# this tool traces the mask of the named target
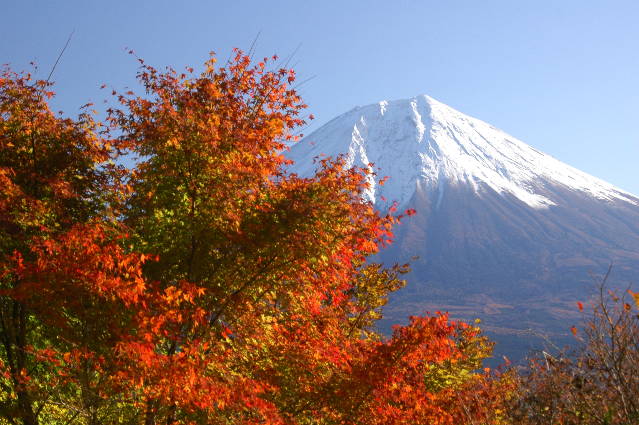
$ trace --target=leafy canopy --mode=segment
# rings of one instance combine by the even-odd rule
[[[368,177],[365,170],[348,168],[343,158],[320,160],[316,174],[308,179],[287,172],[285,152],[303,122],[304,105],[291,85],[296,78],[293,70],[270,70],[267,59],[255,64],[239,50],[231,61],[218,68],[213,55],[200,72],[159,71],[141,61],[138,77],[144,92],[114,93],[120,105],[108,111],[106,123],[97,122],[85,111],[76,120],[54,115],[49,109],[50,83],[4,69],[0,82],[0,419],[10,424],[333,424],[496,423],[495,405],[504,393],[478,369],[491,348],[476,328],[451,321],[443,314],[415,318],[385,339],[373,327],[390,292],[402,288],[405,265],[386,268],[369,259],[392,240],[392,227],[402,218],[392,210],[383,215],[362,199]],[[131,170],[119,165],[122,153],[137,158]]]

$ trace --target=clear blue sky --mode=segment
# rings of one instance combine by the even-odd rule
[[[486,121],[541,150],[638,195],[639,191],[639,1],[591,0],[413,0],[271,1],[263,0],[153,1],[3,0],[0,11],[0,63],[10,63],[14,69],[24,69],[32,59],[40,65],[40,77],[45,77],[72,29],[75,34],[54,75],[59,96],[54,105],[72,115],[86,101],[99,101],[107,95],[97,89],[103,82],[118,88],[135,85],[136,62],[124,52],[127,46],[152,65],[181,67],[201,64],[214,49],[224,61],[232,47],[248,48],[259,30],[258,57],[276,53],[284,57],[301,45],[292,62],[301,79],[316,76],[301,88],[302,95],[317,119],[312,129],[356,105],[427,94],[463,112]]]

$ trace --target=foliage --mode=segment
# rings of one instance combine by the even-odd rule
[[[634,293],[634,303],[625,296],[619,296],[613,291],[606,291],[605,278],[599,288],[598,297],[592,303],[583,328],[580,332],[573,326],[573,333],[581,342],[580,348],[572,355],[548,356],[533,361],[527,374],[519,376],[517,397],[512,400],[509,410],[513,424],[563,424],[610,425],[633,424],[639,422],[639,316],[631,304],[637,304],[638,298]],[[585,311],[583,304],[578,302],[579,309]]]
[[[389,293],[402,287],[406,265],[385,268],[368,260],[392,240],[392,228],[404,215],[378,213],[362,196],[368,177],[365,170],[347,168],[343,158],[320,160],[316,175],[308,179],[287,173],[286,145],[296,140],[294,133],[303,123],[303,104],[291,85],[296,76],[289,70],[269,71],[266,60],[255,65],[240,52],[222,68],[211,57],[201,74],[161,72],[139,61],[143,95],[114,93],[121,107],[110,110],[106,124],[98,123],[85,111],[76,120],[54,115],[48,108],[51,84],[5,70],[0,80],[0,334],[0,418],[11,424],[109,424],[113,423],[176,424],[453,424],[498,423],[508,383],[480,367],[492,348],[476,327],[450,321],[444,314],[412,318],[408,326],[396,327],[391,338],[379,336],[374,327]],[[137,157],[132,170],[116,165],[122,152]]]

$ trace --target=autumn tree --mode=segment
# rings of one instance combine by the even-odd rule
[[[106,125],[97,124],[86,112],[75,120],[54,116],[47,107],[49,83],[6,72],[0,82],[2,120],[0,126],[1,324],[2,416],[11,424],[193,423],[274,424],[490,423],[499,419],[495,407],[506,393],[489,372],[481,372],[481,360],[490,354],[490,346],[477,328],[451,321],[443,314],[415,318],[386,338],[377,333],[374,326],[389,293],[403,286],[404,265],[386,268],[369,259],[392,240],[392,228],[403,216],[392,209],[381,215],[361,196],[367,185],[366,170],[346,168],[343,158],[321,160],[315,176],[304,178],[287,172],[286,149],[303,123],[303,103],[291,86],[295,78],[292,70],[270,70],[267,59],[256,64],[238,50],[233,60],[219,68],[212,57],[200,72],[159,71],[141,61],[139,77],[144,93],[115,93],[120,106],[109,111]],[[121,152],[136,158],[131,170],[113,164]]]
[[[130,296],[123,289],[128,287],[139,293],[143,280],[133,272],[137,256],[124,253],[118,241],[118,226],[108,212],[108,205],[114,201],[112,189],[118,179],[118,167],[111,162],[118,152],[100,136],[100,126],[85,109],[77,119],[62,118],[50,112],[47,101],[53,94],[48,81],[33,81],[30,75],[16,74],[5,68],[0,78],[0,369],[0,413],[10,423],[36,424],[52,422],[59,411],[93,415],[106,399],[98,394],[108,374],[97,372],[114,361],[113,345],[118,337],[128,311],[118,299]]]
[[[585,306],[580,301],[577,306],[584,314],[584,326],[571,328],[577,339],[577,347],[573,352],[554,356],[547,355],[540,359],[535,359],[528,370],[520,376],[517,396],[510,401],[510,415],[514,424],[551,424],[622,425],[636,423],[639,419],[639,319],[636,308],[638,297],[633,293],[622,295],[606,288],[607,276],[600,285],[597,296]]]

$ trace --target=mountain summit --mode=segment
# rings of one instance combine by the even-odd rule
[[[305,138],[291,149],[290,156],[295,162],[290,171],[309,176],[315,169],[314,156],[346,154],[349,165],[369,168],[376,173],[365,196],[383,211],[391,201],[398,201],[400,209],[415,208],[418,214],[398,227],[396,243],[381,256],[387,262],[404,262],[414,257],[408,286],[394,297],[386,311],[389,321],[401,321],[406,315],[437,310],[449,310],[453,316],[469,320],[478,317],[501,344],[496,351],[519,357],[528,349],[540,343],[530,336],[539,334],[563,342],[570,326],[576,323],[575,301],[585,301],[597,278],[613,265],[612,281],[622,286],[632,281],[639,271],[639,198],[547,155],[482,121],[463,114],[427,96],[418,96],[407,100],[387,101],[353,109],[332,120]],[[376,180],[386,175],[390,179],[381,187]]]
[[[293,156],[298,164],[294,169],[302,174],[311,172],[308,159],[321,155],[347,154],[349,164],[374,169],[378,175],[391,177],[384,188],[378,187],[373,179],[366,197],[376,204],[383,197],[397,201],[402,205],[408,202],[417,188],[437,192],[437,201],[441,204],[446,184],[464,185],[472,188],[479,195],[487,191],[511,195],[532,208],[546,208],[560,202],[547,186],[555,185],[605,201],[624,201],[636,205],[638,201],[636,197],[598,179],[565,164],[535,149],[485,122],[468,116],[426,95],[422,95],[410,99],[379,103],[356,108],[334,119],[316,131],[295,147]]]

